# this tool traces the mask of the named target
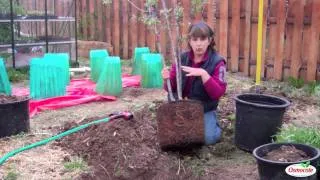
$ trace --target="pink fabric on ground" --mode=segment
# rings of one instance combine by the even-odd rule
[[[54,97],[45,99],[37,100],[30,100],[29,105],[29,113],[30,117],[31,117],[40,112],[44,110],[53,110],[73,106],[90,102],[99,101],[112,101],[116,100],[116,97],[97,94],[95,91],[96,84],[88,78],[82,79],[75,79],[71,80],[70,84],[67,88],[67,92],[65,96]],[[125,89],[125,87],[140,87],[140,82],[141,76],[122,75],[122,85]],[[12,94],[18,96],[29,96],[29,88],[13,88]]]

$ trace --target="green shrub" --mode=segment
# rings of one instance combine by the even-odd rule
[[[310,128],[302,127],[288,126],[290,127],[285,127],[281,128],[280,132],[275,135],[276,142],[287,142],[300,143],[309,145],[313,146],[317,148],[320,148],[320,129],[318,128]]]
[[[307,91],[310,95],[314,95],[318,96],[320,93],[320,86],[319,82],[315,81],[311,81],[313,82],[308,83],[307,87]]]
[[[0,13],[5,14],[10,14],[10,0],[0,0]],[[25,13],[25,11],[23,7],[19,5],[16,4],[14,0],[13,2],[13,10],[14,14],[20,15]]]
[[[12,68],[8,68],[7,71],[10,82],[18,82],[29,79],[29,67],[21,67],[23,68],[16,69]]]
[[[304,85],[304,80],[299,78],[297,79],[293,77],[289,77],[288,79],[289,85],[290,85],[298,89],[302,88]]]

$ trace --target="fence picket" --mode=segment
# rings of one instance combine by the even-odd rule
[[[228,43],[228,0],[222,0],[224,1],[220,1],[220,21],[219,38],[219,42],[220,42],[219,46],[219,50],[220,54],[226,58],[227,61],[228,53],[227,55]]]
[[[292,49],[291,65],[290,70],[290,75],[295,78],[298,78],[301,65],[301,51],[302,37],[303,29],[304,9],[304,1],[298,0],[296,0],[294,1],[295,5],[294,9],[295,15],[293,29]]]
[[[284,42],[285,26],[286,20],[285,1],[278,1],[277,12],[277,29],[276,52],[275,56],[274,69],[275,79],[280,80],[282,79],[283,70],[284,52]]]
[[[316,76],[317,66],[317,62],[319,55],[319,44],[320,24],[320,20],[319,22],[320,16],[320,10],[319,12],[320,5],[320,1],[318,0],[314,0],[312,6],[312,10],[311,29],[311,33],[308,35],[311,37],[310,46],[310,58],[308,59],[307,66],[307,78],[306,76],[307,81],[310,81],[315,80]]]
[[[128,2],[126,1],[122,1],[122,10],[121,8],[122,14],[122,27],[123,35],[121,36],[122,38],[122,56],[124,59],[128,59],[128,43],[129,38],[128,33],[129,35],[128,17]]]
[[[114,50],[114,56],[120,56],[120,16],[119,18],[120,10],[119,12],[120,5],[120,1],[112,1],[113,5],[113,9],[116,11],[113,11],[113,30],[112,32],[113,42],[112,42]]]
[[[240,26],[240,1],[234,1],[232,4],[232,17],[231,26],[230,43],[229,48],[230,46],[231,58],[231,64],[230,71],[233,72],[238,72],[239,68],[239,40],[240,30],[239,32]],[[238,31],[235,31],[235,29],[238,29]]]

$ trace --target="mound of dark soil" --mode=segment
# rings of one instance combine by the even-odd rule
[[[134,114],[134,119],[129,121],[122,119],[118,119],[110,122],[92,126],[59,140],[58,145],[70,152],[72,156],[80,156],[89,164],[91,172],[82,174],[78,179],[154,179],[158,180],[179,179],[187,180],[201,179],[205,180],[210,179],[221,179],[225,180],[244,179],[257,179],[258,175],[255,163],[250,163],[250,160],[243,164],[241,157],[248,158],[244,153],[239,152],[233,144],[233,133],[234,120],[225,119],[234,113],[234,102],[232,98],[228,97],[222,101],[221,105],[218,111],[220,118],[220,124],[223,129],[223,136],[220,143],[212,146],[205,146],[172,152],[173,151],[165,152],[161,150],[157,136],[157,124],[155,112],[161,104],[156,103],[151,105],[147,104],[142,110],[138,110]],[[66,124],[62,132],[79,125],[74,122]],[[100,119],[104,117],[95,117],[97,118],[85,119],[81,124]],[[64,161],[69,161],[70,157],[66,157]],[[140,94],[133,90],[133,95]]]
[[[178,157],[161,151],[156,138],[157,127],[156,122],[147,111],[148,109],[135,113],[134,119],[127,121],[123,119],[119,119],[106,123],[92,126],[79,132],[69,136],[58,142],[59,145],[71,150],[75,154],[84,158],[95,171],[91,173],[83,174],[79,179],[182,179],[188,178],[193,175],[188,169],[184,169],[184,173],[177,174],[179,167],[179,162]],[[66,130],[75,125],[69,123],[64,130]],[[102,118],[95,118],[93,119],[88,119],[80,124],[90,121]]]

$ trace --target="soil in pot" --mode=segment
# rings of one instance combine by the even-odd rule
[[[283,145],[279,147],[281,148],[275,149],[267,153],[266,156],[262,157],[268,160],[276,161],[281,162],[297,162],[310,159],[311,157],[307,155],[304,151],[298,149],[293,146],[287,145]]]
[[[0,104],[6,104],[15,102],[20,101],[22,101],[28,99],[27,97],[13,96],[8,96],[4,94],[1,94],[0,92]]]
[[[259,176],[261,180],[292,180],[301,179],[310,180],[314,180],[318,179],[319,175],[313,170],[309,172],[315,172],[312,174],[297,174],[293,175],[287,173],[287,168],[293,165],[293,166],[297,164],[304,163],[308,163],[314,167],[317,168],[320,158],[320,151],[316,148],[305,144],[291,143],[268,143],[270,144],[265,144],[258,147],[254,149],[253,154],[257,161],[258,166]],[[300,172],[299,170],[295,172]]]

